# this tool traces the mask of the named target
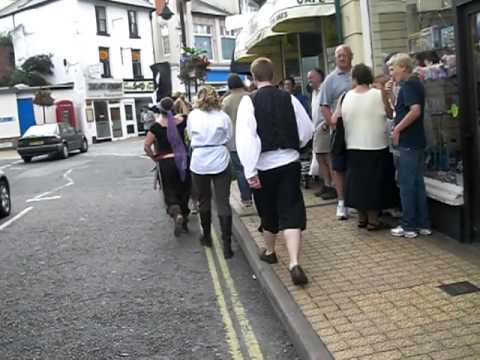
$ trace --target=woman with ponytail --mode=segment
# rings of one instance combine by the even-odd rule
[[[231,245],[232,221],[232,215],[229,201],[231,176],[230,169],[230,154],[228,146],[233,134],[232,124],[228,115],[222,111],[220,99],[214,88],[208,85],[199,90],[194,110],[189,114],[187,129],[191,141],[192,155],[190,167],[194,186],[198,196],[200,217],[203,234],[200,240],[203,246],[212,247],[211,228],[211,215],[212,183],[215,194],[216,207],[220,222],[223,244],[224,257],[227,259],[233,256]]]
[[[174,116],[173,111],[173,99],[166,97],[161,100],[157,107],[156,121],[149,129],[145,141],[144,148],[146,153],[153,161],[158,162],[161,176],[161,182],[167,213],[171,216],[174,221],[174,235],[179,236],[182,231],[188,232],[187,222],[189,213],[188,202],[190,194],[190,176],[188,168],[188,160],[185,142],[185,134],[186,122],[184,116]],[[152,146],[155,142],[155,153],[153,152]]]

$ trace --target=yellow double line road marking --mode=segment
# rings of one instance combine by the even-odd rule
[[[212,231],[213,248],[217,256],[218,263],[222,274],[230,294],[231,301],[234,314],[238,322],[250,360],[263,360],[263,356],[259,345],[246,314],[244,307],[241,303],[227,264],[223,256],[219,239],[215,232],[216,231]],[[241,351],[239,338],[234,326],[234,323],[228,309],[214,257],[214,252],[209,248],[205,248],[208,264],[212,279],[217,299],[227,334],[227,340],[231,354],[234,360],[243,360],[244,357]]]

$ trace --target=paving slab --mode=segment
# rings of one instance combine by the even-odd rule
[[[306,321],[302,326],[310,326],[334,359],[429,359],[480,358],[480,291],[453,297],[441,289],[441,285],[464,282],[480,287],[480,246],[461,244],[436,232],[431,236],[408,239],[391,237],[388,230],[369,232],[356,226],[356,217],[341,222],[335,218],[335,205],[331,202],[323,202],[313,195],[314,189],[304,190],[308,222],[307,229],[304,233],[304,248],[301,263],[310,280],[309,286],[302,288],[292,285],[288,269],[288,255],[284,240],[279,238],[276,251],[280,263],[268,266],[285,291],[287,301],[292,300]],[[232,205],[236,213],[236,224],[246,229],[239,243],[247,243],[256,250],[247,255],[253,257],[263,245],[263,238],[257,230],[259,223],[254,208],[242,209],[236,186],[232,186]],[[314,351],[306,354],[306,358],[315,358]],[[319,353],[326,350],[320,346]]]

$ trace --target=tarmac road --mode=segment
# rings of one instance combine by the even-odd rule
[[[227,262],[214,251],[206,251],[198,242],[199,231],[197,218],[192,217],[190,235],[174,238],[171,224],[165,213],[160,195],[152,189],[151,161],[142,156],[142,137],[125,141],[92,145],[88,153],[73,155],[65,160],[34,159],[31,164],[25,164],[13,158],[3,159],[0,151],[0,167],[7,173],[12,187],[13,209],[11,216],[0,221],[0,359],[263,359],[288,360],[298,358],[283,327],[270,306],[238,246],[234,243],[235,257]]]

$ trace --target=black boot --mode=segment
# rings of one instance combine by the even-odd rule
[[[203,246],[210,247],[212,246],[211,229],[211,214],[210,210],[205,212],[200,212],[200,215],[201,225],[203,233],[200,239],[200,241]]]
[[[223,249],[224,257],[225,259],[229,259],[233,257],[234,253],[232,250],[231,246],[232,224],[232,216],[219,216],[219,219],[221,228],[223,244]]]

